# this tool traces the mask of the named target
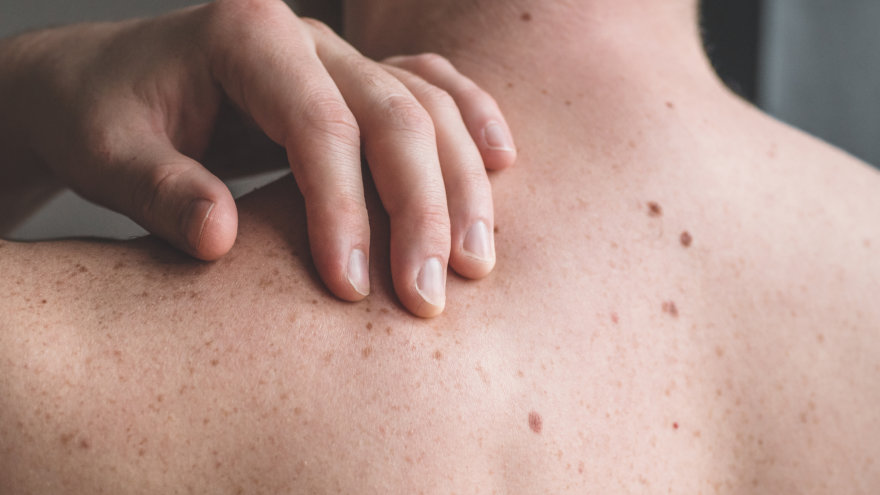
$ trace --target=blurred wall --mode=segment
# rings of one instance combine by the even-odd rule
[[[821,137],[834,144],[875,165],[880,165],[880,0],[766,0],[763,7],[762,48],[759,64],[758,104],[783,120]]]

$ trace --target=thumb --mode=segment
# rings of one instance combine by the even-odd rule
[[[117,185],[106,189],[113,197],[108,202],[120,212],[127,215],[146,229],[195,257],[204,260],[217,260],[231,249],[236,237],[238,220],[235,203],[226,185],[199,163],[175,150],[170,142],[154,142],[141,147],[132,159],[123,164],[119,164],[111,175],[118,179]]]

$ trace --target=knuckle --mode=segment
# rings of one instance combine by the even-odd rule
[[[426,84],[420,91],[420,97],[425,101],[427,106],[440,110],[450,110],[458,108],[454,99],[447,91],[431,84]]]
[[[131,197],[133,202],[131,209],[141,219],[149,219],[155,217],[157,213],[157,209],[161,204],[160,198],[162,197],[174,181],[182,172],[181,168],[168,164],[154,166],[148,172],[137,178],[133,188],[133,193]]]
[[[313,132],[330,136],[349,144],[359,145],[360,139],[360,132],[358,124],[353,114],[343,101],[335,95],[319,92],[307,98],[302,113],[302,120]]]
[[[381,100],[379,114],[385,124],[395,129],[406,130],[426,136],[434,137],[434,127],[433,122],[430,116],[423,106],[413,97],[399,94],[393,94]]]
[[[451,229],[451,223],[447,207],[444,203],[427,203],[411,209],[411,215],[410,220],[417,231],[426,233],[439,241],[444,240],[448,243]]]
[[[441,71],[455,70],[452,64],[447,58],[435,53],[421,53],[423,54],[414,55],[411,60],[411,63],[415,71],[426,73]]]
[[[301,17],[300,20],[315,31],[320,35],[325,36],[335,36],[335,31],[326,24],[316,19],[307,17]]]

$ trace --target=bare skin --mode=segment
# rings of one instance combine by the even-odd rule
[[[634,2],[596,2],[552,8],[545,2],[507,2],[487,23],[476,10],[449,25],[447,37],[408,40],[412,49],[437,49],[497,98],[518,138],[518,166],[494,177],[497,271],[479,283],[450,276],[448,312],[431,321],[410,318],[394,297],[386,257],[376,257],[371,296],[358,306],[337,301],[324,292],[309,257],[302,202],[281,182],[241,200],[239,240],[228,256],[213,264],[199,264],[150,239],[124,244],[68,242],[0,247],[0,387],[0,492],[5,493],[711,493],[875,493],[880,485],[880,307],[880,226],[880,175],[853,158],[762,115],[722,89],[702,57],[687,7],[630,15]],[[387,253],[388,223],[369,192],[373,253]],[[381,56],[386,48],[369,45],[369,26],[353,38],[365,52]],[[582,44],[562,43],[572,32],[585,33]],[[474,23],[491,27],[470,43]]]

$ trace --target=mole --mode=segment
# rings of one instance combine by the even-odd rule
[[[676,422],[674,422],[673,425],[673,429],[679,429],[679,424]]]
[[[679,313],[676,305],[672,300],[667,302],[663,302],[662,307],[663,312],[668,314],[673,317],[678,317]]]
[[[372,348],[368,346],[363,349],[361,353],[363,358],[366,359],[372,354]]]
[[[497,225],[495,226],[494,227],[493,232],[496,234],[498,234],[500,231],[499,227]]]
[[[219,364],[219,360],[217,359],[213,359],[210,361],[210,365],[213,366],[217,366]]]
[[[366,329],[369,331],[372,330],[373,326],[374,325],[370,322],[369,321],[366,325]]]
[[[88,450],[90,448],[90,444],[88,440],[86,439],[82,439],[79,444],[79,447],[84,450]]]
[[[521,20],[525,22],[528,22],[532,20],[532,15],[528,12],[524,12],[521,16]]]
[[[675,108],[675,104],[671,101],[666,101],[666,107],[670,109],[674,109]]]
[[[681,245],[685,247],[685,248],[690,247],[693,241],[692,235],[687,231],[685,231],[681,233],[680,237],[680,241]]]
[[[618,324],[619,322],[619,316],[616,312],[612,312],[611,315],[611,320],[614,324]]]
[[[442,352],[439,350],[435,350],[432,356],[435,360],[441,360],[443,356]]]
[[[536,434],[541,434],[543,426],[543,421],[541,416],[537,412],[533,411],[528,414],[528,423],[531,430]]]
[[[658,217],[662,216],[663,212],[661,205],[656,202],[651,201],[647,203],[649,216],[654,217]]]

